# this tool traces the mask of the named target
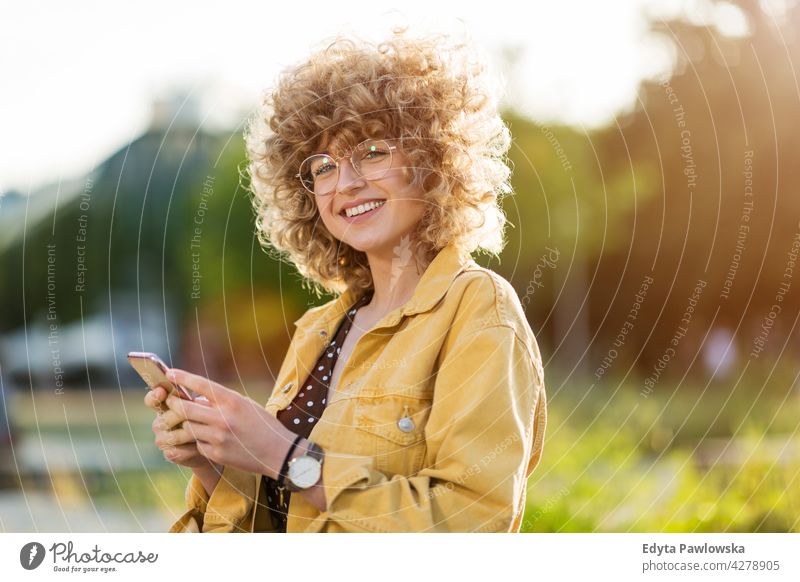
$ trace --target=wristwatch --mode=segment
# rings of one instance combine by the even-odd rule
[[[304,490],[309,488],[316,484],[320,479],[322,475],[322,466],[324,458],[324,450],[316,443],[308,441],[308,449],[305,454],[289,461],[286,473],[286,478],[283,483],[288,491],[294,492]]]

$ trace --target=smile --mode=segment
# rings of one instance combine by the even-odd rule
[[[341,214],[344,219],[349,222],[357,222],[368,218],[378,213],[379,209],[383,207],[386,201],[374,201],[363,204],[356,207],[347,209]]]

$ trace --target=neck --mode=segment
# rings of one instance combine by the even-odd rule
[[[413,295],[415,289],[428,265],[422,255],[422,249],[418,250],[416,262],[409,247],[403,244],[396,247],[391,246],[387,252],[368,252],[367,256],[373,280],[374,294],[369,304],[369,310],[374,313],[384,315],[405,304]],[[398,252],[397,248],[404,248]]]

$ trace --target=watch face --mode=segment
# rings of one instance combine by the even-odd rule
[[[321,465],[319,461],[307,455],[298,458],[289,466],[288,477],[294,485],[302,489],[310,487],[318,481],[321,475]]]

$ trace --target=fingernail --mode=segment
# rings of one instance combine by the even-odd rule
[[[175,375],[174,371],[170,369],[167,373],[167,375],[168,379],[173,380],[175,379]]]

